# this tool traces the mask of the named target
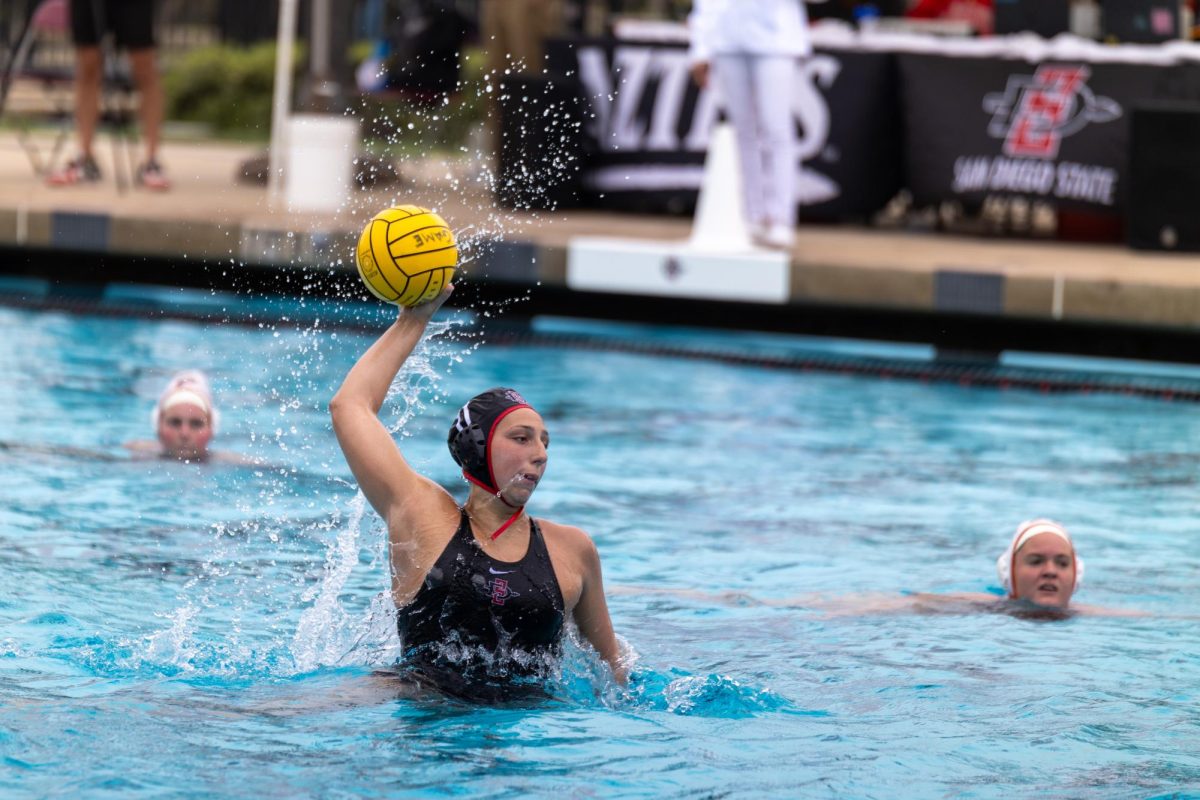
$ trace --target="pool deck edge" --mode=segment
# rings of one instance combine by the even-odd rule
[[[456,229],[468,231],[466,277],[528,287],[547,286],[567,291],[568,247],[581,236],[623,237],[633,241],[685,241],[690,233],[690,219],[581,211],[525,212],[497,208],[483,189],[458,190],[462,179],[440,165],[410,165],[424,172],[399,188],[358,191],[348,208],[333,213],[291,214],[270,206],[265,187],[237,183],[238,164],[255,153],[250,147],[214,144],[170,144],[163,150],[176,184],[170,192],[120,191],[111,183],[54,190],[35,177],[9,134],[0,132],[0,247],[88,253],[114,258],[184,259],[232,271],[250,267],[339,269],[354,272],[350,257],[360,227],[376,210],[402,201],[437,207]],[[1200,254],[1138,252],[1122,246],[968,237],[849,226],[801,225],[789,258],[787,307],[827,306],[925,313],[970,313],[1024,320],[1130,325],[1169,330],[1200,330]],[[146,275],[146,280],[170,283],[170,275]],[[42,277],[55,278],[55,269],[49,264]]]

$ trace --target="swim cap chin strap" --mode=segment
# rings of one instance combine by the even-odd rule
[[[515,511],[505,523],[492,533],[490,538],[494,540],[513,524],[524,510],[524,506],[514,506],[505,499],[495,480],[490,461],[490,453],[492,438],[500,421],[510,413],[522,408],[532,408],[519,393],[512,389],[496,387],[478,395],[461,408],[449,432],[448,444],[452,457],[462,468],[462,474],[467,481],[489,492]]]
[[[502,524],[499,528],[490,535],[490,539],[494,541],[496,539],[517,520],[524,510],[524,506],[516,507],[516,509],[506,522]],[[503,497],[499,498],[503,501]]]

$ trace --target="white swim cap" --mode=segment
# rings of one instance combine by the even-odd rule
[[[1023,522],[1019,525],[1008,548],[996,559],[997,571],[1001,584],[1007,591],[1010,598],[1015,597],[1012,575],[1016,555],[1024,544],[1033,537],[1045,533],[1055,535],[1067,542],[1071,547],[1075,565],[1075,575],[1073,591],[1078,590],[1082,583],[1084,572],[1084,563],[1081,557],[1077,554],[1072,540],[1064,527],[1058,523],[1048,519],[1040,518]]]
[[[203,410],[206,416],[211,414],[211,408],[209,402],[203,397],[197,393],[187,388],[179,388],[167,396],[159,405],[160,413],[170,410],[172,407],[183,404],[189,404],[197,406]]]
[[[152,426],[157,430],[162,413],[177,405],[186,403],[198,406],[204,410],[214,435],[218,428],[219,414],[213,404],[211,391],[206,376],[198,370],[187,370],[174,375],[164,388],[157,403],[152,411],[151,418]]]

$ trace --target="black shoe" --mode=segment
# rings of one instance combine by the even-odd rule
[[[67,186],[85,183],[95,183],[101,179],[100,169],[92,157],[88,156],[79,156],[51,174],[47,178],[47,184],[51,186]]]
[[[161,167],[156,161],[150,160],[139,166],[136,172],[135,180],[138,185],[151,190],[164,191],[170,188],[171,184]]]

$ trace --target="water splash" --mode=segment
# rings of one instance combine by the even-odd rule
[[[642,657],[621,639],[621,663],[629,672],[628,685],[621,685],[592,648],[581,640],[576,629],[571,628],[565,640],[562,660],[549,686],[552,695],[573,705],[608,708],[619,711],[652,710],[676,715],[733,719],[749,717],[764,713],[785,712],[823,716],[824,712],[800,712],[785,698],[770,690],[721,674],[694,674],[675,668],[663,672],[649,667],[642,669],[636,667]]]
[[[312,605],[303,612],[293,637],[291,648],[296,671],[303,673],[322,667],[392,663],[399,656],[400,644],[395,632],[395,616],[389,591],[375,594],[366,613],[356,615],[344,605],[345,588],[364,551],[374,554],[369,564],[387,564],[388,535],[383,525],[372,525],[365,498],[360,492],[351,500],[349,516],[327,551],[323,574],[319,583],[305,592],[301,600]],[[405,434],[406,426],[426,408],[425,394],[438,395],[443,375],[438,365],[448,359],[462,357],[461,347],[449,336],[461,322],[452,319],[430,322],[426,334],[418,344],[389,390],[387,397],[394,420],[388,427],[391,433]],[[388,585],[388,574],[385,569],[380,576],[380,586]]]
[[[149,636],[142,651],[142,661],[190,667],[193,662],[193,644],[195,633],[195,622],[200,610],[194,603],[188,602],[165,617],[171,622],[166,629]]]
[[[351,651],[346,650],[344,632],[351,628],[352,621],[339,599],[344,586],[359,558],[358,531],[366,510],[365,498],[359,493],[351,502],[349,518],[337,535],[326,558],[324,578],[319,584],[306,591],[301,599],[314,604],[303,612],[292,640],[292,651],[297,672],[308,672],[322,666],[342,666],[350,663]]]
[[[676,669],[663,673],[650,671],[635,673],[631,679],[629,692],[631,705],[640,708],[657,710],[679,715],[713,717],[729,719],[742,718],[764,713],[793,710],[787,699],[767,689],[754,686],[729,676],[717,674],[693,675]],[[820,716],[824,712],[806,712]]]

